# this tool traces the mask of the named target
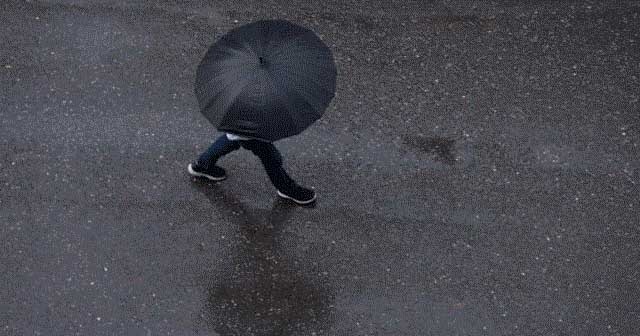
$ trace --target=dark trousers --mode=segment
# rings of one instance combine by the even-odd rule
[[[215,165],[218,160],[223,156],[237,150],[241,147],[250,151],[259,158],[264,167],[271,182],[275,188],[285,193],[289,192],[298,186],[284,170],[282,156],[273,143],[256,140],[229,140],[224,133],[200,156],[196,164],[206,170],[208,170]]]

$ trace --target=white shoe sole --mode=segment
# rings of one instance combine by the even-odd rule
[[[314,193],[314,197],[311,200],[307,201],[300,201],[293,198],[282,193],[278,190],[277,191],[278,196],[283,197],[281,198],[289,199],[297,203],[298,204],[304,205],[307,204],[314,202],[316,200],[316,196]]]
[[[207,178],[214,181],[221,181],[226,179],[226,176],[219,178],[218,178],[205,174],[194,171],[192,167],[192,164],[189,164],[188,167],[188,171],[191,175],[196,176],[206,177]]]

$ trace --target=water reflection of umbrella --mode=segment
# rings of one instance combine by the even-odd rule
[[[320,281],[312,275],[319,273],[321,269],[303,263],[304,256],[297,255],[293,258],[284,238],[296,209],[294,205],[276,200],[272,209],[253,209],[246,206],[232,195],[206,185],[198,184],[193,185],[208,198],[214,209],[230,219],[239,230],[239,236],[243,238],[235,244],[233,250],[211,268],[202,266],[200,262],[188,265],[187,273],[196,274],[199,280],[207,289],[207,300],[199,317],[199,323],[204,323],[221,335],[270,335],[295,336],[304,334],[301,329],[310,330],[319,329],[333,324],[335,315],[331,308],[335,305],[336,290],[330,282]],[[219,249],[214,248],[201,251],[207,256],[216,261]],[[207,260],[200,257],[199,261]]]
[[[228,132],[268,141],[273,141],[299,134],[320,118],[335,95],[337,71],[331,51],[311,30],[284,20],[261,20],[231,30],[211,46],[198,67],[196,76],[195,91],[202,113],[220,131]]]

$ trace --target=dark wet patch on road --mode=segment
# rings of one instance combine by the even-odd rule
[[[409,135],[411,136],[403,136],[403,143],[424,153],[431,154],[435,160],[445,163],[449,165],[453,165],[457,163],[458,159],[456,156],[456,148],[455,150],[456,140],[445,137],[430,137]]]
[[[293,335],[306,330],[317,330],[321,327],[329,325],[327,321],[329,299],[323,290],[313,285],[309,280],[295,272],[288,271],[284,266],[274,269],[274,263],[264,259],[255,263],[244,264],[241,268],[246,268],[246,274],[239,274],[232,272],[226,281],[214,284],[209,290],[206,307],[208,323],[214,330],[222,335],[248,335],[252,334]]]
[[[293,214],[298,207],[282,199],[275,199],[272,209],[250,209],[229,193],[225,193],[208,182],[207,184],[195,184],[196,188],[206,196],[216,209],[225,212],[240,231],[232,239],[236,241],[232,255],[223,256],[216,270],[200,270],[200,278],[207,291],[206,302],[200,316],[208,327],[221,335],[298,335],[305,331],[316,330],[318,335],[323,334],[321,329],[331,324],[331,308],[335,299],[335,293],[330,285],[307,275],[309,265],[302,265],[288,257],[287,247],[282,245],[283,230]]]

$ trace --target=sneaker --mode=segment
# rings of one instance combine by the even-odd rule
[[[288,195],[278,190],[277,193],[280,197],[292,200],[298,204],[302,205],[311,203],[315,201],[316,197],[315,191],[301,187],[297,187],[292,190]]]
[[[224,169],[220,167],[215,166],[208,171],[204,170],[195,164],[188,164],[188,171],[191,175],[199,177],[205,177],[211,180],[216,181],[220,181],[226,179],[226,173]]]

